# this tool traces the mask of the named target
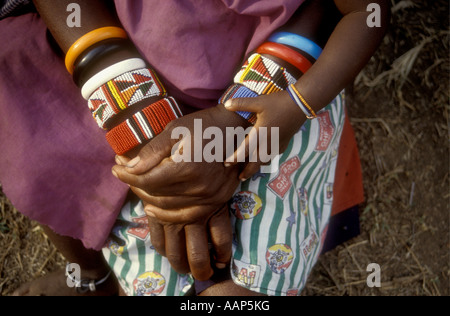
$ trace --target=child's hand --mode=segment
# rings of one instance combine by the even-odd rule
[[[262,164],[268,161],[261,161],[260,154],[268,154],[272,159],[278,154],[282,154],[289,144],[290,140],[305,122],[306,118],[300,108],[295,104],[286,91],[269,94],[253,98],[239,98],[228,100],[224,105],[227,110],[234,111],[240,111],[256,113],[257,120],[252,130],[243,142],[234,153],[234,155],[229,157],[225,160],[225,166],[231,166],[243,161],[250,161],[242,172],[240,173],[239,178],[243,181],[249,178],[257,172]],[[267,137],[264,137],[264,130],[260,128],[265,126],[267,133]],[[254,150],[258,147],[258,151]]]

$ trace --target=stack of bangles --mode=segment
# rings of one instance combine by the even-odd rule
[[[65,63],[67,70],[73,77],[74,82],[81,90],[82,97],[88,101],[88,106],[99,127],[108,131],[105,137],[117,155],[121,155],[125,153],[162,132],[169,122],[183,116],[174,98],[168,97],[165,89],[156,74],[137,53],[124,30],[118,27],[103,27],[85,34],[72,45],[66,54]],[[133,57],[106,66],[102,70],[92,73],[92,68],[105,58],[121,51],[131,52]],[[110,129],[112,119],[127,109],[128,119]]]
[[[316,114],[309,104],[294,85],[298,80],[286,69],[267,56],[273,56],[282,60],[299,70],[302,76],[311,68],[313,61],[320,56],[322,49],[312,41],[306,38],[296,34],[285,32],[276,32],[267,41],[257,48],[255,53],[248,58],[234,78],[234,84],[229,87],[218,102],[224,104],[228,99],[251,97],[273,93],[278,91],[287,90],[292,99],[309,119],[315,118]],[[257,116],[253,113],[240,111],[242,112],[235,112],[254,125]]]

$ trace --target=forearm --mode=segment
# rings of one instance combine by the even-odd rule
[[[315,111],[319,110],[331,102],[339,92],[343,90],[353,80],[366,64],[373,54],[384,36],[388,25],[389,17],[389,11],[385,1],[377,1],[381,4],[382,12],[382,22],[381,27],[374,27],[372,28],[367,26],[367,18],[370,13],[366,11],[365,1],[359,1],[362,2],[358,10],[347,12],[343,12],[344,16],[338,24],[329,39],[320,57],[309,71],[297,81],[296,86],[299,91]],[[340,10],[351,10],[351,7],[341,7]],[[335,1],[338,2],[347,2],[345,1]]]
[[[116,15],[113,1],[99,0],[81,0],[74,2],[70,0],[34,0],[39,13],[56,41],[66,56],[64,61],[67,71],[73,75],[74,82],[80,89],[84,98],[88,101],[89,108],[100,127],[108,131],[107,138],[111,146],[117,150],[125,143],[143,143],[156,133],[153,128],[159,128],[155,122],[155,116],[158,116],[157,121],[163,125],[167,124],[160,120],[168,117],[161,118],[153,112],[149,112],[148,108],[157,109],[166,109],[170,107],[168,99],[160,100],[166,96],[165,89],[160,83],[157,75],[127,37]],[[130,135],[124,128],[126,120],[134,120],[135,115],[143,115],[143,111],[153,117],[145,121],[153,131],[140,135],[133,134],[137,139],[128,139],[123,135]],[[81,22],[79,27],[71,27],[68,23],[71,13],[67,6],[72,3],[76,3]],[[114,79],[127,80],[133,85],[122,91],[117,84]],[[140,88],[148,87],[148,91],[144,95]],[[177,111],[171,107],[170,118]],[[136,94],[130,94],[133,89],[137,89]]]
[[[97,28],[108,26],[120,26],[120,24],[106,1],[102,0],[79,0],[76,2],[80,7],[81,19],[81,23],[80,27],[71,27],[67,25],[67,18],[70,13],[67,10],[68,5],[74,2],[72,0],[33,0],[34,3],[41,17],[46,24],[58,44],[65,54],[71,45],[78,39],[85,34]]]

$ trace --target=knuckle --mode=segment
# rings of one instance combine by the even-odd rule
[[[183,265],[183,261],[180,255],[171,253],[168,253],[166,256],[168,260],[174,268],[177,267],[177,268]]]
[[[216,237],[215,238],[214,242],[215,246],[222,254],[231,253],[232,240],[230,235],[226,234],[221,234],[220,236]]]
[[[189,253],[189,263],[190,265],[193,269],[198,268],[202,268],[208,265],[209,265],[209,252],[194,252],[196,251]]]

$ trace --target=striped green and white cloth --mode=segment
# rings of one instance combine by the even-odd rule
[[[325,238],[333,200],[333,188],[339,144],[345,117],[344,95],[342,92],[334,101],[317,114],[317,119],[307,121],[301,129],[292,139],[288,148],[281,156],[278,167],[271,166],[276,172],[269,174],[259,173],[239,186],[230,202],[233,234],[233,248],[230,272],[235,283],[254,291],[270,295],[298,295],[303,288],[312,269],[318,258]],[[172,270],[167,259],[159,255],[153,248],[142,203],[138,201],[129,201],[122,210],[107,246],[103,251],[105,257],[126,293],[130,295],[186,295],[195,283],[191,275],[180,275]]]

